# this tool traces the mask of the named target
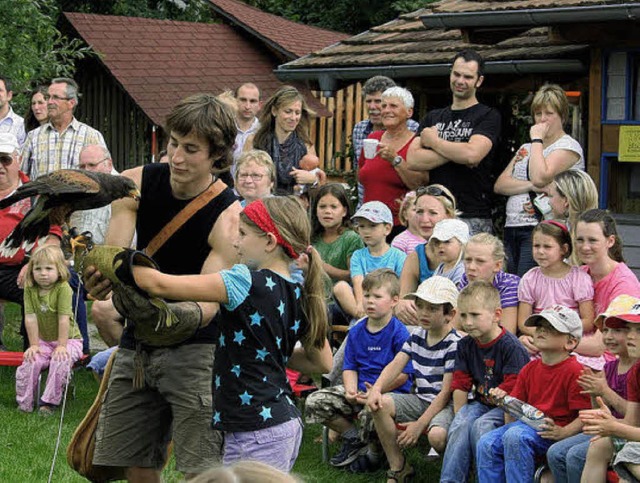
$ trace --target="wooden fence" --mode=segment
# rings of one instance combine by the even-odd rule
[[[353,171],[351,152],[351,137],[354,125],[369,117],[363,100],[361,83],[358,83],[336,92],[335,97],[323,97],[320,92],[314,92],[321,102],[333,113],[333,117],[312,119],[311,136],[320,160],[320,165],[325,171],[345,173]]]

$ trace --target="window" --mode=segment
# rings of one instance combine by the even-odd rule
[[[605,58],[605,71],[606,78],[603,83],[604,91],[603,121],[608,121],[614,123],[640,121],[640,52],[634,51],[616,51],[608,54]]]

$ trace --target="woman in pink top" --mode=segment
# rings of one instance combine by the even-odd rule
[[[624,262],[622,254],[622,241],[618,235],[615,220],[606,210],[593,209],[582,213],[578,218],[575,235],[575,244],[578,256],[584,265],[582,268],[590,275],[594,285],[594,297],[595,313],[599,314],[604,312],[615,297],[624,294],[640,297],[640,283],[635,275]]]

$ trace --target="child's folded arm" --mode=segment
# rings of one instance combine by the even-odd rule
[[[454,415],[468,402],[468,391],[458,390],[457,389],[453,391],[453,396]]]
[[[372,387],[372,388],[382,393],[388,392],[387,388],[391,386],[399,377],[403,375],[402,371],[406,366],[410,358],[405,352],[399,352],[389,364],[385,367]]]

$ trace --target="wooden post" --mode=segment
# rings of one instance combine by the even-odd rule
[[[600,163],[602,151],[602,127],[601,123],[602,115],[601,111],[602,101],[602,53],[600,48],[593,48],[591,51],[591,59],[589,75],[589,109],[587,170],[595,182],[596,186],[600,186]]]
[[[334,169],[342,167],[342,162],[338,160],[344,160],[344,135],[345,131],[343,123],[344,115],[344,104],[345,90],[343,89],[336,92],[336,106],[333,119],[334,119],[334,153],[340,152],[341,154],[340,158],[336,158],[333,167]]]
[[[319,135],[316,146],[318,147],[318,152],[317,154],[320,160],[320,167],[326,171],[326,148],[325,144],[326,138],[325,131],[327,123],[327,118],[321,117],[319,120]],[[326,105],[326,99],[321,94],[320,98],[320,102],[324,105]]]
[[[363,110],[362,106],[363,102],[361,84],[357,82],[355,90],[355,115],[354,124],[356,124],[363,119],[362,114]]]
[[[345,146],[353,144],[351,137],[354,127],[354,94],[356,90],[352,84],[346,89],[346,111],[345,134]],[[343,158],[343,164],[345,172],[348,172],[352,170],[352,158],[348,155]]]
[[[332,97],[328,99],[327,107],[334,115],[327,124],[327,128],[326,139],[327,144],[325,154],[325,166],[333,168],[335,167],[330,164],[334,153],[334,141],[335,119],[335,99],[336,98]]]

